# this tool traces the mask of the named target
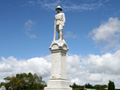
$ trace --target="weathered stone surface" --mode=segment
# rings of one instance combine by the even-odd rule
[[[52,41],[52,43],[50,47],[48,48],[52,51],[50,52],[54,51],[58,51],[60,50],[64,51],[64,49],[66,53],[68,51],[68,47],[65,41],[66,40],[54,40],[56,41]]]
[[[60,40],[56,40],[58,41],[53,41],[50,47],[51,53],[51,79],[66,79],[66,53],[68,50],[68,48],[66,43],[63,39],[62,41]]]
[[[73,89],[69,87],[69,84],[67,80],[49,80],[47,84],[47,87],[45,87],[45,90],[71,90]]]
[[[66,73],[66,54],[68,50],[68,47],[65,41],[63,40],[55,40],[57,41],[53,41],[49,49],[51,50],[51,75],[50,79],[47,84],[47,87],[45,87],[45,90],[71,90],[73,89],[69,87],[69,84],[67,80]]]

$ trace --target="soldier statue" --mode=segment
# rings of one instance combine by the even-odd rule
[[[63,28],[65,24],[65,14],[61,12],[62,10],[63,9],[59,6],[58,5],[56,9],[57,13],[55,16],[55,20],[54,31],[54,39],[55,41],[56,33],[56,28],[58,33],[58,38],[59,40],[63,40]]]

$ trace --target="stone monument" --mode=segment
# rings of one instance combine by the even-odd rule
[[[69,84],[67,80],[66,73],[66,54],[68,50],[68,47],[63,37],[63,29],[65,22],[65,14],[60,12],[62,11],[62,8],[59,6],[57,6],[56,11],[57,9],[57,14],[55,16],[55,21],[54,34],[54,38],[51,45],[49,49],[50,49],[51,53],[51,75],[50,79],[47,83],[47,87],[44,88],[44,90],[72,90],[71,86],[70,88],[69,85]],[[56,36],[56,30],[57,28],[58,36],[58,40],[55,40]]]

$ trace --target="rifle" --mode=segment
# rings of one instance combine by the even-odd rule
[[[55,41],[56,35],[56,25],[54,25],[54,37],[53,41]]]

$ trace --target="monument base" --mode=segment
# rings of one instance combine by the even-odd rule
[[[69,85],[68,81],[64,80],[49,80],[47,84],[47,87],[44,88],[44,90],[72,90],[71,86],[70,88]]]
[[[72,88],[68,87],[70,88],[47,88],[46,86],[45,90],[72,90]]]

